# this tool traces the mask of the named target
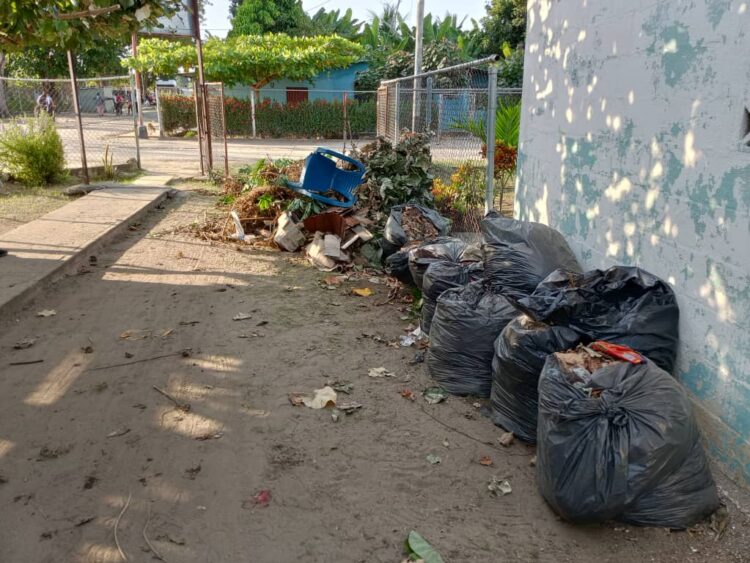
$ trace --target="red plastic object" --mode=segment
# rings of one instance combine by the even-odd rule
[[[589,345],[590,348],[598,352],[603,353],[611,357],[634,364],[640,364],[644,362],[644,358],[638,352],[627,346],[601,341],[595,341]]]

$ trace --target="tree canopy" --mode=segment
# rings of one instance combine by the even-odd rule
[[[32,47],[46,47],[64,50],[86,48],[106,39],[125,39],[134,31],[146,24],[155,25],[158,17],[172,12],[179,4],[180,0],[22,0],[9,1],[0,1],[0,49],[7,52],[20,51]]]
[[[10,53],[7,61],[6,74],[11,77],[36,78],[63,78],[69,76],[69,72],[66,51],[48,47],[29,47],[22,51]],[[80,77],[90,77],[122,74],[123,70],[119,60],[125,55],[127,45],[123,41],[115,39],[99,41],[96,45],[83,50],[75,52],[77,71]]]
[[[291,35],[301,35],[300,31],[309,18],[303,9],[300,0],[245,0],[237,7],[232,20],[232,30],[228,33],[230,37],[241,35],[259,35],[267,33],[285,33]]]
[[[483,48],[488,54],[501,52],[503,44],[507,43],[514,49],[524,44],[526,27],[526,0],[491,0],[486,7],[487,15],[482,19],[483,33]]]
[[[256,89],[260,88],[272,81],[281,78],[289,78],[293,80],[307,80],[326,70],[346,67],[359,59],[363,51],[359,45],[338,36],[294,37],[283,34],[266,34],[262,35],[242,35],[224,39],[212,38],[204,43],[204,69],[207,80],[220,81],[228,85],[247,84]],[[145,39],[140,42],[137,56],[124,59],[123,64],[130,68],[163,76],[175,74],[181,66],[185,69],[197,65],[197,57],[194,45],[158,39]]]

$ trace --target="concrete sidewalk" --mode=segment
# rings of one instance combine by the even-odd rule
[[[8,250],[9,254],[0,259],[0,314],[5,316],[28,299],[32,298],[36,292],[66,273],[71,272],[96,249],[105,244],[166,197],[170,189],[164,185],[169,178],[146,176],[134,185],[125,185],[92,192],[36,220],[0,235],[0,248]]]

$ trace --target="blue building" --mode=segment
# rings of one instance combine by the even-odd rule
[[[341,100],[343,92],[348,92],[351,97],[354,91],[354,83],[358,73],[366,70],[369,65],[365,62],[357,62],[346,68],[327,71],[321,73],[309,81],[295,81],[287,79],[281,79],[271,82],[260,90],[259,100],[269,99],[281,103],[297,103],[301,101],[324,100],[328,101]],[[225,96],[241,99],[248,99],[250,95],[250,86],[236,85],[230,88],[225,88]]]

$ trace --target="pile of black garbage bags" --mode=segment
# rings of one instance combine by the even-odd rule
[[[422,329],[430,338],[426,361],[429,375],[451,394],[490,397],[492,421],[524,442],[537,443],[537,475],[541,495],[560,516],[572,522],[599,522],[613,519],[635,524],[686,528],[712,513],[720,504],[703,448],[691,403],[680,383],[672,377],[678,343],[679,308],[670,285],[638,267],[621,266],[583,272],[562,234],[543,224],[509,219],[492,212],[482,221],[482,248],[448,236],[403,247],[385,260],[388,273],[423,290]],[[639,361],[617,358],[590,373],[560,365],[558,355],[599,340],[633,350]]]

